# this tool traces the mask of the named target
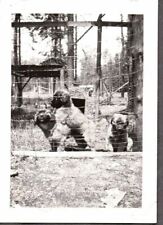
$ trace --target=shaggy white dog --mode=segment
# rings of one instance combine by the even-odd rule
[[[55,109],[55,117],[56,123],[53,130],[52,135],[50,138],[57,148],[57,149],[61,151],[65,146],[65,142],[66,140],[70,135],[73,136],[78,146],[78,149],[82,150],[86,149],[85,150],[90,148],[91,150],[94,149],[94,138],[93,131],[95,130],[95,126],[93,122],[89,120],[88,119],[73,103],[71,98],[69,92],[65,90],[60,90],[62,91],[56,91],[51,102],[51,106]]]

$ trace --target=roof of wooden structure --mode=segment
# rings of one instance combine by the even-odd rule
[[[64,67],[61,65],[12,65],[11,67],[11,71],[12,75],[20,77],[58,77],[60,74],[60,70]]]

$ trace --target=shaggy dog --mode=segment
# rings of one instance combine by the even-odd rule
[[[128,128],[129,122],[127,116],[128,115],[118,114],[114,114],[109,125],[109,126],[106,139],[106,150],[107,150],[115,152],[132,151],[133,142],[131,138],[129,137],[128,136]]]
[[[51,102],[51,106],[56,109],[55,114],[56,123],[52,134],[51,139],[57,148],[63,149],[65,144],[65,141],[69,135],[73,136],[78,146],[78,149],[85,150],[88,148],[93,148],[93,142],[92,135],[91,131],[95,128],[93,122],[89,121],[86,117],[80,110],[80,109],[75,106],[74,105],[71,98],[69,93],[65,90],[60,90],[62,91],[56,91]]]
[[[40,110],[39,108],[36,114],[35,113],[34,121],[34,125],[37,125],[43,132],[45,136],[49,141],[51,146],[51,150],[54,151],[58,150],[59,151],[63,151],[65,148],[64,144],[65,144],[66,139],[70,137],[71,131],[69,127],[67,125],[63,124],[57,124],[56,122],[55,111],[49,107],[46,106],[46,103]],[[55,138],[54,140],[53,136],[54,134]],[[69,150],[68,148],[65,150]]]
[[[38,110],[35,115],[34,118],[34,125],[37,125],[43,132],[46,138],[50,140],[51,135],[52,137],[53,130],[56,123],[55,118],[55,114],[52,109],[48,108],[46,104],[45,104],[43,108],[43,106],[39,109]],[[50,141],[51,147],[53,147],[53,145]]]
[[[47,109],[46,107],[44,108],[39,109],[35,115],[34,120],[34,125],[38,125],[43,132],[46,138],[48,138],[51,134],[53,126],[54,128],[55,122],[55,116],[52,111],[53,110]]]

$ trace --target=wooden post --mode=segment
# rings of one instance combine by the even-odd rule
[[[64,89],[64,69],[61,69],[60,72],[60,88],[63,89]]]
[[[102,73],[101,70],[101,48],[102,32],[102,27],[99,23],[98,25],[97,36],[97,57],[96,68],[97,80],[95,86],[95,93],[96,91],[95,98],[95,121],[96,127],[97,129],[97,125],[99,113],[99,109],[100,93],[100,88],[102,83],[101,82]],[[104,16],[101,14],[100,14],[97,21],[100,22],[102,17]],[[96,139],[96,131],[95,133],[95,141]],[[95,145],[95,150],[96,148],[96,143]]]
[[[122,82],[122,86],[125,82],[125,80],[124,73],[125,73],[124,68],[124,61],[125,59],[124,54],[124,50],[125,44],[124,40],[123,27],[121,27],[121,37],[122,49],[120,57],[121,63],[120,64],[121,76]],[[124,97],[124,94],[125,92],[123,88],[121,91],[121,97],[125,98]],[[123,22],[123,16],[121,13],[121,22]]]
[[[134,110],[134,96],[133,91],[134,87],[133,78],[133,60],[132,53],[133,37],[133,27],[129,27],[131,28],[128,28],[128,33],[127,31],[128,36],[127,51],[128,59],[129,57],[128,64],[128,76],[129,80],[128,97],[128,110],[129,112],[133,112]],[[129,16],[129,19],[132,20],[132,16]]]
[[[97,56],[96,71],[97,73],[99,78],[101,79],[102,75],[101,68],[101,48],[102,34],[102,26],[100,25],[98,25],[97,41]],[[101,17],[100,15],[98,20],[99,22],[101,21]]]
[[[20,53],[21,47],[21,32],[19,27],[15,27],[14,34],[14,64],[17,65],[21,65],[21,51]],[[22,103],[23,105],[22,94],[22,89],[23,91],[22,84],[22,78],[20,77],[16,77],[15,80],[17,88],[17,103],[18,107],[21,107]],[[20,22],[20,16],[21,16],[20,14],[16,14],[15,17],[15,22]]]
[[[71,87],[74,79],[74,28],[72,27],[68,27],[68,58],[67,62],[68,66],[68,73],[69,87]],[[68,21],[72,21],[74,20],[73,15],[74,14],[68,14]]]
[[[54,58],[57,58],[58,55],[56,50],[57,48],[58,40],[56,37],[53,41],[54,46],[53,50],[53,54]],[[53,95],[58,87],[57,86],[58,81],[57,83],[57,79],[54,74],[53,81]],[[55,32],[53,33],[57,32],[57,26],[56,28],[55,26],[53,30],[53,26],[51,29],[52,29],[52,33]]]
[[[128,108],[129,111],[135,114],[136,120],[135,136],[134,138],[136,141],[134,149],[134,151],[141,151],[142,149],[142,117],[143,111],[142,113],[143,107],[142,108],[143,102],[143,16],[139,15],[131,15],[130,14],[129,19],[132,23],[132,27],[129,28],[129,44],[128,49],[130,49],[129,53],[130,57],[130,64],[129,79]]]
[[[98,119],[99,109],[99,99],[101,84],[101,79],[102,75],[101,68],[101,49],[102,33],[102,27],[99,23],[97,33],[97,54],[96,71],[97,75],[96,92],[96,104],[95,117],[96,121]],[[102,17],[102,14],[100,14],[97,21],[100,22]]]
[[[57,86],[56,83],[57,83],[56,80],[58,78],[54,77],[52,79],[52,85],[53,83],[52,88],[53,95],[55,92],[57,87],[55,86]],[[54,72],[53,71],[53,73],[54,73]]]
[[[55,79],[55,88],[56,92],[58,90],[60,90],[60,79],[61,78],[57,77]]]
[[[77,25],[75,28],[75,37],[74,52],[74,70],[75,68],[74,75],[74,79],[77,80]],[[77,21],[77,15],[75,15],[75,21]]]
[[[112,88],[113,90],[112,85],[112,74],[110,70],[109,72],[109,77],[108,75],[109,81],[109,90],[111,98],[112,98]]]

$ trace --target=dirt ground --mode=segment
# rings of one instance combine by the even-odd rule
[[[103,198],[107,198],[107,191],[113,188],[118,188],[118,190],[126,193],[117,206],[118,207],[136,208],[141,207],[142,195],[142,157],[141,153],[136,153],[114,154],[109,155],[93,157],[89,156],[83,157],[73,156],[75,157],[53,157],[41,158],[12,156],[11,165],[12,170],[17,171],[11,178],[11,207],[91,207],[98,207],[102,208],[107,207],[109,203],[102,201]]]
[[[106,156],[88,157],[90,156],[80,157],[76,156],[72,157],[55,157],[55,152],[53,157],[46,158],[14,156],[11,157],[11,168],[14,172],[11,177],[11,196],[10,201],[11,207],[95,207],[99,207],[101,208],[108,207],[109,202],[103,200],[108,198],[108,191],[116,189],[124,194],[123,198],[121,199],[116,207],[136,208],[141,207],[142,195],[142,156],[141,152],[137,153],[112,154],[105,152]],[[15,122],[12,118],[12,124],[16,123],[11,130],[11,152],[16,151],[30,151],[49,152],[50,148],[50,145],[40,128],[34,125],[33,121],[20,120],[20,121],[15,118]],[[105,138],[108,125],[107,117],[112,115],[114,113],[126,108],[127,100],[126,98],[121,98],[119,94],[114,96],[112,103],[112,105],[101,105],[100,108],[101,117],[96,124],[96,149],[101,150],[105,150]],[[91,98],[88,98],[86,102],[86,109],[85,113],[89,119],[94,120],[95,112],[94,104]],[[139,148],[139,141],[135,143]]]

